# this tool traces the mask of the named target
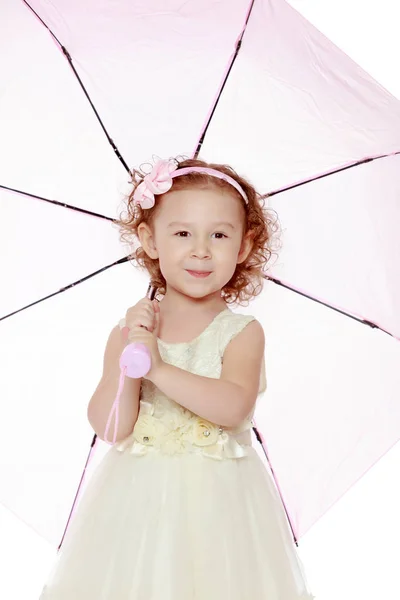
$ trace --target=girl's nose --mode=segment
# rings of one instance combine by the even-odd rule
[[[209,246],[207,242],[209,240],[205,240],[195,239],[193,244],[191,253],[192,257],[194,257],[199,259],[203,259],[210,258],[211,254]]]

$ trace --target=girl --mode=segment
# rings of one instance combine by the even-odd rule
[[[159,161],[146,177],[135,171],[133,188],[127,202],[127,214],[119,221],[124,241],[140,240],[133,257],[146,269],[158,291],[156,301],[145,298],[127,311],[125,319],[112,330],[105,350],[103,374],[88,407],[88,419],[98,436],[104,440],[106,425],[118,387],[120,355],[128,342],[144,343],[151,355],[151,369],[142,380],[127,378],[120,399],[118,427],[115,431],[115,442],[93,476],[77,510],[41,600],[311,600],[275,485],[251,444],[251,422],[257,397],[265,388],[263,368],[264,336],[261,325],[253,317],[233,313],[227,305],[248,301],[261,291],[262,273],[270,258],[275,221],[252,186],[227,166],[206,163],[199,160]]]

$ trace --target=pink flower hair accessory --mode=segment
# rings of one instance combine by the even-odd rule
[[[135,204],[139,204],[144,209],[152,208],[155,203],[155,195],[159,195],[165,193],[170,190],[173,182],[171,176],[172,172],[177,169],[177,163],[173,161],[167,161],[159,160],[154,166],[149,174],[144,177],[143,181],[139,184],[134,193],[133,198]]]
[[[237,190],[247,204],[248,200],[247,196],[241,186],[231,177],[217,170],[203,167],[186,167],[179,170],[179,164],[173,160],[160,160],[154,166],[152,170],[137,187],[133,195],[134,203],[139,204],[142,208],[147,209],[153,207],[155,203],[155,195],[163,194],[167,192],[171,189],[173,182],[173,178],[195,172],[207,174],[225,181]]]

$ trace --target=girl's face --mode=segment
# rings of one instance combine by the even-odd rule
[[[171,287],[192,298],[202,298],[221,290],[233,275],[237,264],[246,260],[251,248],[251,243],[244,235],[244,210],[239,199],[227,192],[212,188],[200,189],[195,188],[168,192],[163,196],[151,228],[143,223],[139,229],[139,236],[145,251],[152,258],[158,258],[161,271],[167,283],[167,288]]]

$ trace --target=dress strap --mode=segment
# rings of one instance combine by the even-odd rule
[[[222,316],[218,323],[219,329],[219,350],[221,357],[222,357],[230,341],[231,341],[251,322],[255,320],[254,316],[240,314],[229,311]]]

